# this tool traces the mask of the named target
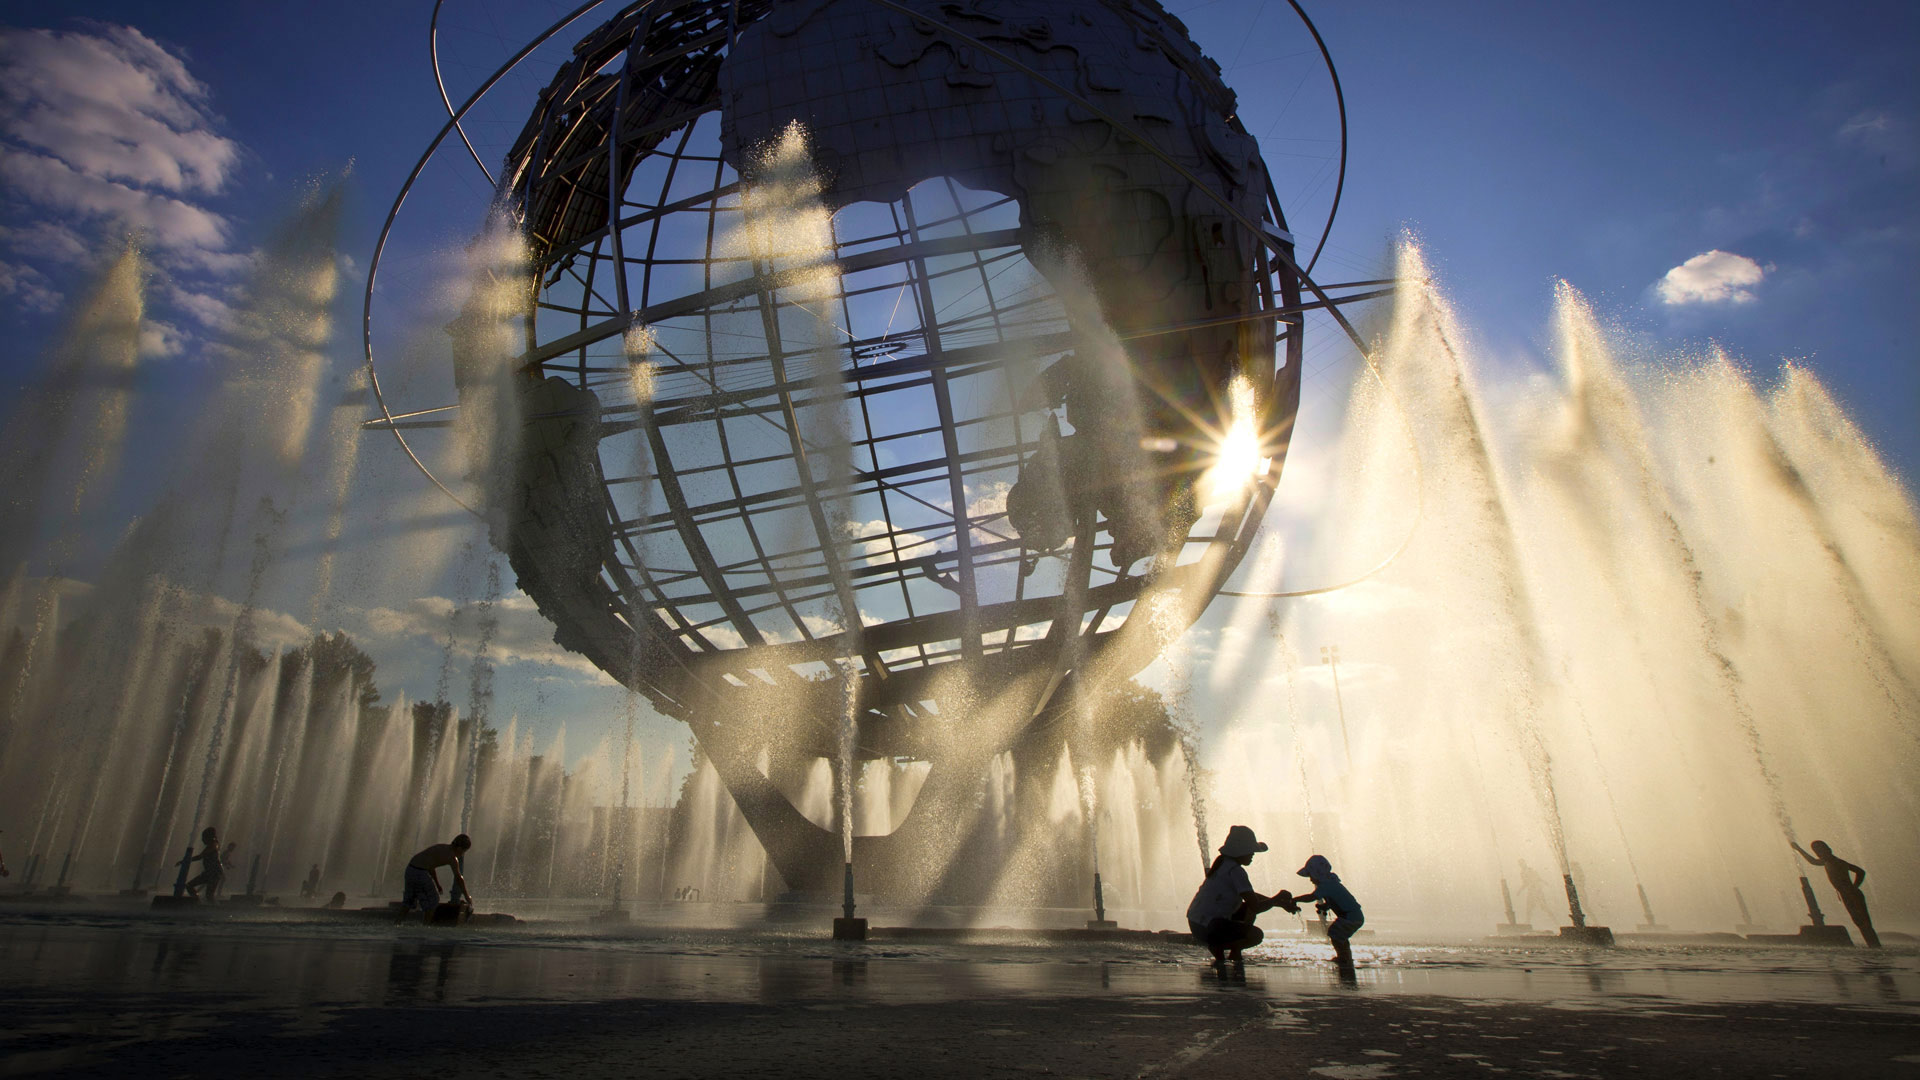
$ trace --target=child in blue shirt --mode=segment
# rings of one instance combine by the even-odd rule
[[[1311,880],[1314,886],[1312,893],[1292,898],[1296,904],[1319,902],[1335,914],[1335,921],[1328,927],[1328,936],[1335,949],[1337,962],[1345,970],[1353,966],[1350,938],[1364,923],[1364,914],[1358,902],[1333,871],[1329,859],[1317,854],[1310,857],[1298,874]]]

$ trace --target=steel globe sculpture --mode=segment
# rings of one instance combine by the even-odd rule
[[[790,889],[837,886],[843,841],[796,810],[781,779],[816,758],[923,760],[932,766],[911,810],[890,835],[857,837],[851,850],[866,889],[903,896],[954,895],[979,867],[974,823],[989,759],[1065,726],[1098,724],[1089,696],[1137,672],[1192,623],[1246,554],[1279,478],[1299,394],[1304,309],[1335,305],[1298,267],[1288,223],[1218,68],[1154,0],[971,2],[642,0],[588,33],[542,94],[496,178],[507,253],[452,329],[464,427],[486,452],[480,511],[523,588],[558,627],[556,638],[689,726]]]

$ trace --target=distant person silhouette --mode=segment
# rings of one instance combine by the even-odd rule
[[[1558,919],[1558,914],[1547,900],[1544,880],[1524,859],[1519,861],[1519,872],[1521,880],[1521,900],[1524,907],[1523,921],[1531,923],[1533,912],[1537,909],[1545,912],[1550,921]]]
[[[461,871],[462,860],[471,847],[471,839],[462,832],[450,842],[431,845],[414,855],[408,862],[404,876],[405,889],[402,904],[405,911],[423,910],[430,918],[440,902],[441,892],[437,869],[443,866],[450,868],[458,898],[466,899],[469,893]]]
[[[1251,828],[1235,824],[1229,832],[1186,912],[1193,937],[1211,951],[1215,968],[1224,971],[1229,960],[1236,965],[1243,963],[1242,950],[1258,945],[1265,935],[1253,922],[1260,913],[1277,906],[1297,910],[1285,889],[1269,898],[1253,890],[1245,869],[1256,853],[1268,850],[1268,845],[1258,841]]]
[[[1859,929],[1864,940],[1869,947],[1880,948],[1880,941],[1872,925],[1866,899],[1861,887],[1865,877],[1865,870],[1836,856],[1825,841],[1817,840],[1811,844],[1812,854],[1800,848],[1798,844],[1790,842],[1795,852],[1807,862],[1824,868],[1831,884],[1838,894],[1850,918]]]
[[[301,894],[303,898],[317,898],[320,890],[319,882],[321,877],[321,870],[319,864],[315,863],[311,867],[308,875],[301,887]]]
[[[202,862],[201,873],[186,884],[185,888],[189,896],[199,899],[199,888],[203,886],[207,889],[207,900],[212,901],[216,899],[225,877],[225,861],[220,850],[217,830],[211,826],[203,830],[201,837],[204,847],[200,855],[192,856],[191,861]]]
[[[1314,854],[1298,872],[1299,876],[1306,877],[1313,882],[1314,890],[1309,894],[1292,898],[1295,905],[1316,901],[1323,910],[1331,910],[1336,917],[1328,929],[1328,936],[1335,949],[1337,963],[1344,972],[1353,967],[1350,937],[1364,925],[1364,914],[1358,902],[1333,871],[1329,859]]]

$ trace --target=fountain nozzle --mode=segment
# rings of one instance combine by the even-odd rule
[[[867,936],[867,919],[854,917],[855,905],[853,875],[853,864],[849,860],[844,866],[843,916],[833,920],[833,939],[838,940],[865,940]]]
[[[1500,880],[1501,893],[1506,921],[1496,926],[1496,933],[1506,935],[1523,933],[1532,931],[1531,924],[1518,924],[1508,880],[1503,876]]]
[[[1827,923],[1817,901],[1816,895],[1807,877],[1801,874],[1798,879],[1805,902],[1810,923],[1801,927],[1797,936],[1801,943],[1830,946],[1851,947],[1853,943],[1845,925],[1831,925]]]
[[[1803,875],[1798,878],[1802,893],[1806,903],[1810,924],[1815,927],[1821,927],[1825,925],[1824,915],[1817,902],[1816,896],[1807,877]]]
[[[1646,922],[1640,925],[1637,929],[1643,932],[1665,932],[1669,927],[1658,923],[1650,903],[1649,897],[1643,884],[1636,882],[1636,887]]]
[[[1610,928],[1602,926],[1589,926],[1581,906],[1576,886],[1571,872],[1562,875],[1569,906],[1569,912],[1572,925],[1561,929],[1560,938],[1589,945],[1611,946],[1615,943]]]
[[[155,895],[152,899],[152,906],[157,909],[197,905],[201,901],[187,894],[188,873],[194,859],[193,848],[190,842],[178,864],[178,871],[171,895]]]
[[[1096,918],[1087,922],[1087,928],[1100,930],[1117,929],[1117,923],[1107,919],[1104,907],[1103,885],[1100,873],[1097,869],[1094,873],[1094,901]]]

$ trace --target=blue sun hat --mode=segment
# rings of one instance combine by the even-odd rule
[[[1305,864],[1298,872],[1298,876],[1312,878],[1332,872],[1330,862],[1326,857],[1317,854],[1310,857]]]

